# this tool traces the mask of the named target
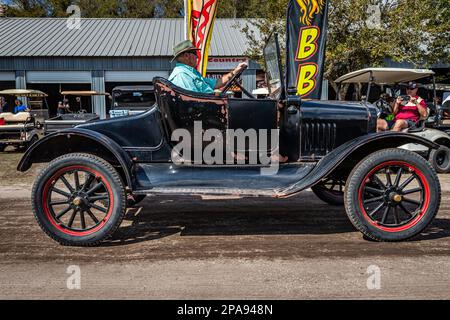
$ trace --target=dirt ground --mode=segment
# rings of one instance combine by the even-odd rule
[[[24,298],[29,299],[88,299],[92,298],[109,299],[324,299],[418,299],[423,298],[450,299],[450,176],[440,176],[444,192],[440,213],[430,229],[413,241],[401,243],[377,243],[364,240],[349,222],[343,208],[335,208],[321,202],[310,192],[305,192],[296,198],[285,200],[250,199],[222,201],[182,197],[149,197],[142,203],[142,207],[130,210],[117,234],[102,246],[95,248],[74,248],[62,247],[47,237],[39,228],[32,215],[30,203],[30,191],[34,177],[43,166],[35,166],[29,173],[18,173],[15,168],[22,154],[7,152],[0,155],[0,299]]]

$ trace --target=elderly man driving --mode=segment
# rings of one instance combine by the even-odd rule
[[[221,88],[227,84],[234,75],[248,67],[247,63],[241,63],[236,69],[217,80],[215,79],[204,78],[195,68],[197,64],[197,58],[198,60],[197,52],[199,49],[194,46],[191,41],[187,40],[177,44],[174,48],[174,58],[177,62],[176,66],[169,78],[170,81],[177,86],[190,91],[201,93],[214,93],[214,90]]]
[[[410,98],[409,103],[403,104],[404,101],[402,97],[398,97],[394,105],[393,110],[393,114],[395,117],[393,121],[388,121],[381,119],[378,120],[378,131],[385,131],[390,129],[399,132],[413,126],[421,119],[425,119],[428,114],[427,106],[425,102],[422,98],[418,96],[418,85],[414,82],[409,82],[407,88],[406,93]]]

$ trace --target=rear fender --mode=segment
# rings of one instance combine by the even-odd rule
[[[109,162],[114,166],[122,169],[120,173],[124,181],[130,189],[133,189],[133,181],[131,173],[133,163],[128,154],[114,141],[108,137],[100,133],[90,130],[78,128],[74,128],[57,132],[47,136],[29,148],[20,161],[17,170],[23,172],[29,170],[33,163],[44,163],[49,162],[65,154],[74,153],[86,153],[95,155]]]
[[[415,135],[405,133],[386,132],[362,136],[356,139],[350,141],[342,145],[325,156],[316,166],[309,175],[297,183],[283,190],[278,190],[279,197],[284,198],[292,196],[299,192],[315,185],[327,177],[334,174],[338,174],[342,176],[348,175],[359,162],[372,153],[384,149],[393,148],[397,148],[406,144],[412,143],[421,145],[429,149],[438,149],[439,145],[431,141]]]

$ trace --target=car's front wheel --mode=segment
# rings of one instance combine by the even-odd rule
[[[367,237],[377,241],[403,241],[416,236],[424,231],[434,219],[439,209],[441,198],[440,184],[437,175],[429,163],[417,154],[402,149],[386,149],[372,154],[359,163],[352,172],[347,182],[345,193],[345,205],[347,213],[353,225]]]
[[[89,154],[68,154],[53,161],[42,171],[34,185],[32,195],[32,204],[35,217],[42,229],[52,238],[63,245],[82,246],[96,246],[113,234],[121,223],[126,209],[126,200],[125,189],[119,175],[112,165],[100,158]]]

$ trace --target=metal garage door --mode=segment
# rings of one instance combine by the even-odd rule
[[[90,70],[86,72],[60,71],[29,71],[26,75],[26,79],[28,83],[91,83],[92,78]]]
[[[0,81],[15,81],[15,73],[13,72],[0,72]]]
[[[167,71],[105,71],[105,81],[108,82],[151,82],[154,77],[161,77],[168,78],[169,75]]]

